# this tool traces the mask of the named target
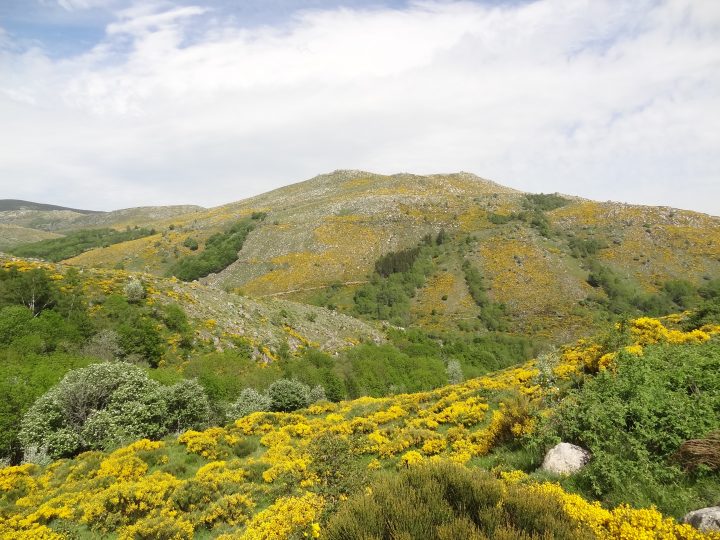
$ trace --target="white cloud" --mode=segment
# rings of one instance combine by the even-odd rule
[[[56,0],[59,6],[67,11],[73,11],[90,9],[100,7],[107,7],[117,2],[114,0]]]
[[[685,0],[652,1],[547,0],[507,7],[489,7],[473,3],[421,2],[402,10],[383,9],[303,11],[283,25],[245,28],[203,8],[141,3],[119,13],[100,44],[81,56],[56,60],[40,50],[0,54],[0,115],[6,128],[0,132],[0,186],[8,195],[66,204],[108,208],[143,204],[189,202],[209,205],[227,202],[337,168],[360,168],[383,172],[445,172],[467,170],[525,190],[563,192],[599,198],[691,208],[720,215],[720,10],[715,4]],[[72,0],[75,5],[95,0]]]

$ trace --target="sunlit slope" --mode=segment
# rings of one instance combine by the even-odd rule
[[[98,228],[105,227],[118,228],[146,226],[150,223],[202,210],[200,206],[185,205],[167,206],[151,206],[125,209],[107,212],[102,212],[68,209],[46,205],[37,205],[32,202],[25,205],[17,205],[0,210],[0,224],[14,225],[34,229],[59,233],[66,231],[87,228]]]
[[[202,432],[188,431],[174,439],[157,442],[142,440],[110,453],[87,452],[69,460],[61,460],[44,467],[29,464],[0,470],[0,494],[4,503],[0,515],[0,533],[12,538],[33,534],[54,538],[117,533],[121,539],[156,535],[171,538],[214,537],[248,539],[322,537],[325,516],[321,512],[364,490],[363,482],[345,484],[345,470],[329,470],[323,459],[368,471],[394,471],[421,466],[428,461],[447,460],[471,466],[483,466],[485,457],[534,433],[556,404],[558,389],[612,367],[620,351],[609,351],[599,343],[581,342],[563,349],[552,363],[532,361],[512,369],[427,392],[380,398],[365,398],[337,403],[321,402],[295,413],[255,412],[223,428],[215,427]],[[686,524],[682,525],[652,509],[637,509],[622,505],[610,510],[568,493],[541,475],[530,476],[503,463],[501,454],[495,473],[507,483],[521,483],[528,490],[559,501],[570,518],[589,527],[600,539],[643,538],[697,539],[706,537]],[[633,344],[623,348],[624,359],[640,363],[651,347],[697,347],[709,343],[720,327],[684,332],[652,319],[640,319],[629,324]],[[349,455],[327,457],[328,450],[315,443],[319,438],[327,444],[345,445]]]
[[[379,342],[384,339],[379,332],[369,325],[357,319],[319,307],[305,305],[279,299],[253,299],[207,287],[198,283],[188,283],[147,274],[105,269],[83,269],[74,279],[79,279],[85,296],[91,302],[100,303],[110,295],[125,295],[124,288],[130,280],[139,279],[147,293],[147,304],[160,306],[175,302],[183,309],[189,318],[198,346],[223,349],[230,347],[239,339],[253,347],[253,356],[259,359],[273,360],[278,348],[287,344],[291,351],[311,345],[330,352],[362,342]],[[14,258],[0,257],[0,266],[5,269],[16,269],[22,273],[40,267],[51,272],[52,277],[60,287],[66,286],[68,266],[48,264]]]
[[[720,273],[720,218],[688,211],[597,202],[568,197],[564,207],[543,212],[551,232],[546,235],[529,221],[512,218],[525,210],[526,195],[467,173],[425,176],[404,174],[385,176],[359,171],[338,171],[245,200],[208,210],[170,217],[150,223],[158,232],[153,236],[88,252],[67,261],[72,264],[123,268],[163,274],[178,258],[192,253],[183,243],[190,237],[200,243],[238,220],[259,212],[268,214],[248,236],[237,261],[218,274],[202,279],[210,286],[258,297],[279,297],[317,303],[317,295],[332,285],[347,292],[336,299],[341,309],[351,303],[353,292],[371,276],[376,259],[385,253],[417,245],[425,234],[447,230],[451,245],[446,258],[413,299],[413,320],[427,327],[447,326],[447,321],[469,321],[478,316],[460,270],[466,259],[484,275],[490,300],[506,304],[513,331],[538,335],[559,343],[585,333],[593,326],[593,311],[578,304],[589,296],[605,294],[589,286],[587,262],[572,255],[571,240],[596,241],[599,248],[593,257],[630,282],[651,293],[671,279],[685,279],[697,285]]]
[[[595,237],[605,240],[607,247],[599,251],[598,257],[614,268],[636,279],[650,291],[660,282],[668,278],[695,279],[719,274],[720,268],[720,218],[694,212],[664,207],[653,207],[586,201],[582,201],[556,210],[549,214],[552,222],[558,229],[589,237]]]
[[[141,256],[136,256],[137,247],[112,246],[114,254],[106,254],[99,250],[85,254],[69,262],[90,265],[124,263],[127,268],[139,269],[144,266],[154,273],[165,269],[176,247],[184,254],[181,243],[189,235],[201,241],[235,221],[256,212],[268,212],[266,219],[247,239],[238,262],[208,281],[214,285],[238,287],[251,294],[261,295],[325,285],[331,282],[362,279],[379,255],[387,251],[415,243],[423,235],[454,224],[459,216],[469,211],[474,204],[469,198],[490,195],[493,199],[492,208],[502,207],[507,197],[513,198],[517,192],[469,174],[424,176],[406,175],[384,176],[358,171],[338,171],[241,201],[157,223],[158,231],[173,224],[173,230],[164,235],[144,239]],[[473,219],[476,213],[473,208],[466,219]]]
[[[0,251],[19,245],[48,239],[59,238],[61,235],[55,233],[14,225],[0,224]]]

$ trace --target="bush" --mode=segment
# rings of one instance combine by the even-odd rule
[[[5,271],[0,269],[0,306],[15,305],[25,306],[32,311],[34,315],[40,314],[43,310],[53,308],[57,303],[59,292],[55,284],[51,279],[47,271],[41,268],[34,268],[28,271],[20,272],[15,268]]]
[[[312,440],[308,448],[310,459],[309,472],[317,477],[315,489],[325,500],[326,512],[335,508],[338,501],[360,491],[367,482],[369,470],[362,460],[361,454],[353,443],[353,439],[328,432],[324,432]]]
[[[164,422],[166,429],[175,432],[181,432],[206,422],[210,415],[210,408],[208,400],[203,388],[195,379],[181,381],[165,389],[165,400],[168,412]]]
[[[8,345],[16,339],[27,334],[26,329],[33,319],[33,312],[28,308],[21,306],[8,306],[0,310],[0,344]]]
[[[195,381],[184,381],[171,387],[164,387],[147,377],[144,371],[125,362],[96,364],[69,372],[58,384],[37,400],[23,417],[19,437],[24,447],[44,448],[54,458],[70,456],[87,449],[107,449],[131,439],[148,438],[159,438],[174,430],[192,427],[201,427],[207,420],[208,403],[204,394]]]
[[[683,324],[683,329],[687,331],[702,327],[703,325],[710,324],[720,324],[720,297],[711,297],[703,302],[690,316]]]
[[[128,302],[133,303],[137,303],[141,301],[145,296],[146,292],[144,287],[141,281],[137,278],[133,278],[128,281],[124,287],[124,293],[126,297]]]
[[[136,355],[149,363],[152,367],[156,367],[165,349],[165,341],[159,331],[155,322],[149,318],[138,313],[133,313],[128,319],[117,327],[117,331],[120,337],[120,345],[122,348],[125,356]]]
[[[91,362],[88,359],[59,353],[45,355],[18,353],[0,350],[0,408],[0,456],[8,456],[13,464],[18,463],[22,457],[22,448],[18,438],[18,434],[22,418],[33,402],[55,384],[71,369],[87,366]]]
[[[182,245],[192,251],[196,251],[199,247],[198,243],[196,239],[192,237],[189,237],[184,240]]]
[[[546,211],[550,211],[567,205],[570,201],[556,193],[554,194],[526,194],[523,203],[524,207],[530,210]]]
[[[272,406],[272,401],[267,395],[263,394],[252,388],[245,388],[240,394],[239,398],[230,406],[228,413],[228,419],[233,420],[252,413],[253,412],[270,411]]]
[[[714,505],[720,496],[720,473],[699,469],[693,474],[686,474],[671,459],[687,440],[701,438],[720,425],[720,344],[711,342],[702,345],[658,346],[646,349],[643,359],[621,355],[617,362],[616,373],[604,370],[563,401],[553,422],[555,432],[561,439],[588,448],[593,454],[593,460],[572,482],[586,493],[614,505],[625,501],[644,508],[653,504],[665,513],[679,517],[691,507]],[[714,484],[716,488],[708,490],[706,486]]]
[[[292,411],[303,408],[308,406],[310,402],[310,387],[296,380],[280,379],[270,385],[267,391],[271,404],[271,410],[276,411]]]
[[[325,390],[322,385],[315,385],[310,391],[308,395],[308,399],[310,404],[320,401],[324,401],[328,399],[327,398]]]
[[[94,335],[82,349],[82,353],[87,356],[98,358],[105,361],[110,361],[118,359],[121,355],[122,349],[120,346],[118,333],[113,330],[105,329]]]
[[[559,502],[540,494],[532,494],[515,485],[506,486],[485,472],[446,462],[409,468],[396,475],[383,476],[374,482],[364,495],[355,495],[331,517],[324,535],[329,540],[346,540],[374,538],[420,538],[430,540],[448,540],[460,538],[478,540],[490,538],[507,539],[549,538],[574,540],[594,537],[591,532],[574,523],[564,512]]]
[[[463,382],[464,378],[461,365],[458,360],[450,359],[447,364],[446,369],[449,384],[458,384]]]

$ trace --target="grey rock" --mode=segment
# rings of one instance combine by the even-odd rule
[[[575,473],[582,469],[590,460],[591,456],[590,452],[578,446],[568,443],[561,442],[557,445],[548,451],[542,465],[541,470],[555,474],[566,475]]]
[[[703,532],[720,531],[720,506],[714,506],[700,509],[690,512],[684,516],[683,521],[684,523],[689,524]]]

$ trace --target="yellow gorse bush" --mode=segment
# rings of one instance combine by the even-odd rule
[[[530,484],[527,489],[553,498],[559,501],[567,513],[574,519],[590,527],[597,537],[601,540],[654,540],[658,539],[679,540],[720,539],[720,533],[712,533],[704,534],[689,525],[679,524],[672,519],[664,517],[661,513],[653,508],[647,509],[636,509],[623,505],[611,510],[601,507],[599,503],[590,503],[578,495],[565,492],[559,485],[550,483]]]

